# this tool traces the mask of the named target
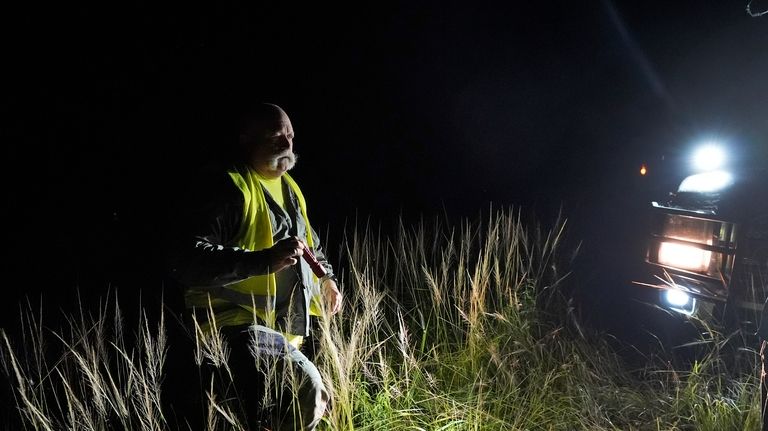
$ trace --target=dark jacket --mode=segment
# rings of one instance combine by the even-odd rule
[[[246,250],[238,247],[236,242],[243,215],[243,195],[227,174],[223,173],[210,176],[202,176],[188,191],[181,195],[169,216],[169,236],[166,261],[170,276],[183,288],[210,289],[213,295],[222,291],[221,286],[240,281],[253,276],[266,274],[268,265],[266,252],[258,250]],[[310,271],[306,263],[300,260],[297,264],[276,274],[278,290],[275,305],[278,329],[284,332],[300,335],[308,335],[309,325],[309,311],[308,306],[312,293],[302,280],[302,275]],[[270,214],[274,243],[289,236],[307,237],[307,225],[300,214],[298,199],[292,189],[283,183],[285,210],[265,191]],[[312,230],[314,242],[313,251],[318,260],[329,273],[333,272],[323,252],[318,235]],[[213,311],[217,313],[236,307],[239,300],[234,297],[229,303]]]

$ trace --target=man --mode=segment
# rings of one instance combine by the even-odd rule
[[[172,276],[184,286],[184,300],[189,316],[193,317],[198,345],[220,328],[231,350],[229,360],[238,397],[245,400],[244,413],[253,428],[260,422],[262,411],[272,408],[269,420],[276,429],[314,429],[323,415],[328,399],[328,393],[314,364],[298,350],[310,329],[310,316],[338,312],[343,302],[332,267],[323,255],[318,235],[310,226],[305,199],[297,184],[287,173],[297,161],[293,148],[294,131],[288,115],[277,105],[264,103],[247,110],[241,118],[238,152],[233,164],[198,197],[187,198],[188,209],[174,217],[186,224],[177,240],[169,261]],[[302,257],[305,252],[313,252],[326,274],[319,279]],[[243,381],[237,374],[248,373],[257,368],[261,371],[249,381]]]

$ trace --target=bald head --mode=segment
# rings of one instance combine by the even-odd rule
[[[296,156],[293,152],[293,143],[294,133],[292,125],[288,116],[283,109],[276,105],[268,103],[262,103],[246,111],[240,118],[240,135],[239,142],[245,158],[250,167],[266,178],[277,178],[295,166]]]
[[[239,128],[241,134],[247,134],[249,130],[258,127],[262,127],[280,120],[283,117],[287,117],[287,115],[283,109],[277,105],[269,103],[260,103],[248,107],[248,109],[241,113],[239,120]]]

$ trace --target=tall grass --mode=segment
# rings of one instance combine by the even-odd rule
[[[747,352],[753,372],[729,373],[720,348],[726,338],[710,330],[702,343],[708,350],[688,369],[676,369],[655,357],[643,369],[628,369],[599,332],[580,326],[576,310],[566,294],[576,281],[568,278],[574,250],[562,250],[567,224],[561,220],[546,228],[525,220],[519,212],[502,208],[477,221],[466,220],[454,226],[436,220],[408,226],[401,222],[392,236],[371,225],[357,226],[345,238],[340,259],[345,305],[339,315],[318,321],[316,362],[332,395],[332,403],[319,429],[340,430],[759,430],[759,388],[756,352]],[[165,323],[143,319],[133,346],[126,343],[118,307],[109,320],[105,304],[97,315],[69,318],[69,332],[46,332],[35,313],[26,313],[24,339],[17,347],[3,331],[4,369],[11,378],[20,419],[26,429],[139,430],[173,429],[162,408],[162,373],[166,351],[175,347],[164,338]],[[208,430],[243,429],[239,410],[209,382],[204,382],[207,420],[191,428]],[[219,362],[225,375],[227,345],[198,333],[197,360]],[[47,355],[49,343],[57,345],[58,356]]]
[[[123,317],[119,307],[110,308],[105,300],[95,316],[81,309],[80,315],[66,317],[66,331],[46,331],[41,312],[35,315],[29,307],[22,320],[22,339],[19,347],[15,348],[4,330],[0,331],[3,345],[3,369],[13,382],[15,399],[24,429],[47,430],[101,430],[112,429],[161,430],[167,428],[160,401],[162,375],[167,349],[164,318],[151,324],[143,313],[134,343],[128,344],[123,329]]]

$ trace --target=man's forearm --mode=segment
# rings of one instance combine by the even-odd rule
[[[194,246],[186,252],[180,253],[180,257],[171,263],[172,275],[187,286],[219,286],[243,280],[253,276],[267,274],[269,269],[268,254],[266,250],[256,251],[251,251],[233,247],[225,247],[204,241],[197,241]]]

